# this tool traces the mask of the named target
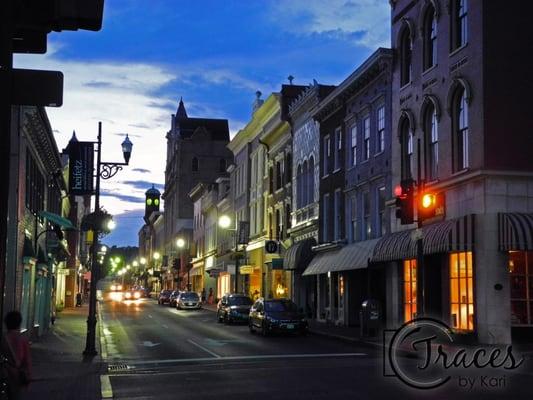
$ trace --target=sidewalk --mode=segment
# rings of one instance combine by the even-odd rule
[[[47,333],[31,344],[31,353],[33,364],[33,380],[29,387],[24,394],[23,399],[51,399],[55,400],[70,399],[90,400],[102,398],[100,388],[100,373],[104,370],[104,366],[99,355],[91,359],[84,360],[82,353],[85,347],[88,306],[65,310],[58,314],[55,323]],[[96,349],[100,352],[99,338],[97,329]]]

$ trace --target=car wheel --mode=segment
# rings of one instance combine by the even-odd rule
[[[254,334],[255,332],[255,328],[254,330],[253,324],[250,320],[249,323],[249,330],[251,334]]]
[[[217,311],[217,321],[218,323],[222,323],[223,321],[219,313]]]
[[[269,333],[265,323],[263,322],[261,326],[261,334],[266,337]]]
[[[229,324],[230,322],[230,320],[228,314],[226,314],[228,313],[224,314],[224,319],[223,317],[224,324]]]

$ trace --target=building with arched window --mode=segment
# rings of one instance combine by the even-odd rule
[[[226,147],[229,142],[229,134],[228,121],[224,119],[193,118],[188,116],[183,101],[180,100],[176,114],[171,115],[171,128],[167,133],[167,156],[165,172],[165,186],[163,195],[164,203],[164,221],[165,239],[163,260],[171,260],[177,256],[176,240],[178,236],[192,239],[193,221],[194,213],[193,202],[189,196],[189,192],[200,182],[214,182],[220,174],[221,166],[231,164],[233,159],[231,151]],[[176,286],[185,286],[188,262],[184,258],[181,263],[182,269],[179,273],[181,280]],[[168,265],[163,265],[163,269],[168,269]]]
[[[516,0],[509,3],[465,0],[428,0],[422,1],[392,0],[392,41],[396,58],[392,75],[392,187],[409,178],[415,179],[415,219],[419,224],[401,225],[395,214],[395,206],[391,203],[392,233],[378,242],[372,261],[385,264],[391,294],[397,286],[401,293],[388,296],[384,305],[387,317],[386,326],[395,327],[414,317],[431,316],[441,319],[456,332],[486,343],[510,343],[533,333],[533,291],[525,283],[533,277],[533,163],[531,159],[533,120],[530,115],[532,83],[529,78],[532,63],[522,55],[529,39],[520,28],[529,24],[529,14],[523,9],[524,3]],[[416,211],[421,207],[416,201],[423,193],[433,193],[439,198],[438,207],[430,217]],[[412,234],[422,238],[423,257],[416,254],[417,241]]]

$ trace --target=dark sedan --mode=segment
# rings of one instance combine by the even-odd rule
[[[162,290],[159,295],[158,300],[158,304],[161,305],[166,304],[170,304],[170,296],[172,292],[171,290]]]
[[[249,327],[251,334],[258,330],[265,336],[273,332],[306,334],[308,330],[308,323],[302,310],[299,310],[295,303],[288,299],[275,299],[267,300],[260,298],[255,302],[250,310],[249,319]]]
[[[217,318],[218,322],[232,323],[233,322],[247,322],[249,318],[250,309],[253,303],[253,301],[248,297],[242,294],[227,294],[222,297],[217,306]]]

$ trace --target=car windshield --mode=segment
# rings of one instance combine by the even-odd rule
[[[186,292],[188,293],[184,293],[181,295],[181,299],[188,300],[198,300],[199,298],[198,294],[194,292]]]
[[[277,312],[297,312],[298,310],[297,305],[293,302],[289,300],[282,300],[280,301],[269,301],[265,302],[265,307],[266,311]]]
[[[248,305],[252,305],[253,303],[251,299],[247,297],[241,296],[237,297],[230,297],[228,302],[230,306]]]

